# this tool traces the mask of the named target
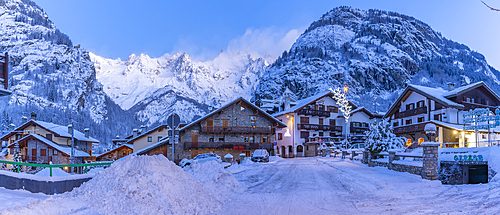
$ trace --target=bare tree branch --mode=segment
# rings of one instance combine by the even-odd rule
[[[488,5],[483,1],[481,1],[482,3],[492,10],[496,11],[500,11],[500,9],[498,9],[491,7]]]

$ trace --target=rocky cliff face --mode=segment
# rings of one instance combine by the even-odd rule
[[[2,99],[1,109],[3,109],[2,120],[3,131],[9,123],[20,124],[21,115],[28,116],[32,112],[36,112],[41,120],[62,124],[75,124],[75,128],[82,131],[86,127],[91,128],[91,134],[104,142],[114,135],[108,125],[111,116],[115,116],[121,111],[107,96],[103,89],[102,84],[97,81],[94,66],[87,51],[82,48],[74,46],[68,36],[60,32],[43,11],[33,2],[26,0],[0,0],[0,53],[8,52],[10,58],[9,79],[12,95]],[[116,111],[110,115],[109,111]],[[120,125],[116,128],[125,128]]]
[[[260,99],[277,99],[288,86],[300,99],[331,88],[349,86],[349,97],[360,105],[373,109],[377,106],[379,111],[385,111],[390,104],[409,83],[418,84],[434,87],[444,87],[448,81],[458,84],[483,81],[496,90],[500,90],[498,77],[499,72],[487,64],[483,56],[476,52],[472,51],[466,46],[446,39],[428,25],[412,17],[396,13],[377,10],[364,11],[348,7],[338,7],[325,14],[317,21],[313,22],[310,26],[297,40],[290,50],[284,52],[264,75],[256,89],[253,100]],[[377,102],[373,102],[378,97]]]

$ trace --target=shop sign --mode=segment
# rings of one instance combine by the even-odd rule
[[[472,109],[463,113],[463,116],[464,130],[468,130],[487,129],[494,128],[498,126],[500,126],[500,110],[496,108],[494,116],[493,113],[487,108],[479,108],[472,110]]]
[[[483,155],[455,155],[454,158],[455,161],[463,162],[466,161],[483,161]]]

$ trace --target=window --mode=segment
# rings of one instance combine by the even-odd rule
[[[441,114],[435,114],[434,116],[434,120],[442,121],[441,120]]]
[[[249,142],[251,143],[255,143],[255,137],[253,136],[249,136]]]
[[[268,143],[269,141],[269,137],[267,136],[263,136],[262,139],[262,143]]]
[[[300,138],[308,138],[309,136],[309,132],[307,131],[301,131],[300,134]]]
[[[309,124],[309,118],[307,117],[300,117],[300,123],[307,124]]]
[[[323,137],[324,135],[324,133],[323,132],[319,132],[318,136]]]
[[[152,137],[150,136],[148,136],[147,140],[148,142],[152,142]]]
[[[58,151],[54,150],[53,151],[53,155],[57,155],[58,153]]]
[[[158,141],[159,143],[162,138],[162,136],[158,136]]]
[[[468,97],[467,96],[466,100],[469,104],[470,102],[470,98]]]
[[[334,113],[335,111],[335,107],[333,106],[327,106],[327,110],[330,112]]]
[[[336,120],[334,119],[329,119],[329,121],[330,125],[331,125],[335,126],[336,124]]]
[[[245,113],[246,112],[246,108],[244,106],[240,106],[240,111],[241,113]]]
[[[473,98],[471,98],[471,103],[475,103],[475,99]]]
[[[40,156],[47,156],[46,151],[46,149],[40,149]]]
[[[52,141],[52,134],[46,134],[46,139]]]
[[[215,136],[211,135],[209,137],[209,142],[214,142],[214,137]]]
[[[226,128],[229,127],[229,119],[222,119],[222,127]]]
[[[256,126],[256,121],[255,120],[251,120],[251,127],[255,128]]]
[[[419,117],[418,120],[418,122],[423,122],[424,121],[424,117]]]
[[[394,122],[393,125],[393,127],[395,127],[399,126],[399,123],[398,122]]]
[[[406,119],[406,125],[408,125],[412,124],[412,119],[408,119],[407,121]]]
[[[325,106],[323,105],[318,105],[319,110],[325,111],[323,110],[325,110]]]
[[[334,113],[338,113],[338,107],[334,107]]]
[[[417,103],[417,108],[422,107],[424,107],[424,101],[423,100],[418,102]]]
[[[410,103],[412,104],[407,104],[406,106],[406,110],[409,110],[414,109],[415,105],[414,103]]]
[[[278,133],[278,140],[282,140],[283,138],[283,134],[282,133]]]
[[[323,120],[323,118],[319,118],[319,124],[322,125],[323,125],[324,118]]]
[[[219,142],[224,142],[224,138],[225,140],[224,135],[220,135],[218,139]]]
[[[249,142],[249,137],[248,136],[244,136],[244,141],[245,143]]]
[[[336,136],[335,133],[330,133],[330,137],[332,137]]]

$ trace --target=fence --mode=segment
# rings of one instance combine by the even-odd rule
[[[79,167],[84,167],[84,173],[87,173],[88,169],[88,167],[107,166],[111,165],[113,162],[94,163],[74,164],[45,164],[25,163],[20,162],[4,161],[0,160],[0,163],[11,165],[11,170],[14,166],[17,170],[15,171],[19,172],[21,171],[21,167],[24,166],[29,167],[27,166],[34,167],[39,167],[50,168],[50,172],[49,176],[52,177],[52,168],[65,168],[70,167],[68,168]]]

